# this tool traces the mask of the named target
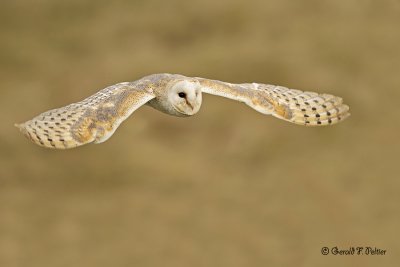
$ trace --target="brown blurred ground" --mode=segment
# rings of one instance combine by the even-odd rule
[[[346,0],[336,1],[267,1],[263,0],[231,1],[226,0],[172,1],[9,1],[2,1],[0,12],[0,121],[0,266],[347,266],[399,266],[400,258],[399,136],[400,4],[397,0],[367,1]],[[304,128],[262,115],[238,103],[217,97],[205,96],[201,112],[194,117],[185,119],[174,118],[145,107],[136,112],[107,143],[66,151],[45,150],[30,143],[12,126],[43,111],[79,100],[113,83],[132,80],[157,71],[219,79],[232,82],[262,82],[341,95],[352,108],[352,117],[338,126],[325,128]],[[322,256],[320,252],[322,246],[345,248],[366,245],[387,249],[387,256]]]

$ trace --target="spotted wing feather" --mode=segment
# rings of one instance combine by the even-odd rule
[[[320,94],[313,92],[305,92],[280,86],[257,84],[252,85],[268,96],[273,104],[274,108],[273,116],[301,125],[320,126],[334,124],[346,119],[350,115],[348,106],[344,104],[342,98],[329,94]]]
[[[103,142],[109,138],[120,124],[123,121],[135,110],[153,98],[155,97],[148,88],[138,88],[132,83],[121,83],[106,88],[80,102],[71,104],[67,106],[45,112],[30,120],[24,123],[16,125],[25,136],[38,145],[49,148],[66,149],[75,147],[92,142],[97,143]]]
[[[276,117],[296,124],[308,126],[319,126],[335,124],[345,119],[350,115],[348,106],[344,104],[342,98],[328,94],[320,94],[313,92],[305,92],[300,90],[292,89],[280,86],[254,83],[240,84],[233,84],[212,80],[198,78],[203,92],[221,96],[240,101],[245,103],[256,110],[264,114],[272,115]]]

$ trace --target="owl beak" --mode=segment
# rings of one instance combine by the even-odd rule
[[[190,102],[189,102],[187,98],[185,98],[186,103],[193,111],[194,109],[194,108]]]

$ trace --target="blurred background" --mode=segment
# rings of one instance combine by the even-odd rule
[[[350,0],[330,1],[308,0],[187,1],[171,0],[106,1],[102,0],[36,1],[4,0],[0,9],[0,121],[0,266],[309,266],[397,266],[400,261],[399,227],[400,223],[399,135],[400,3],[396,0]],[[67,151],[47,150],[31,144],[12,124],[28,120],[44,111],[78,101],[111,84],[138,79],[145,75],[159,72],[177,73],[238,83],[251,82],[269,83],[342,96],[351,107],[352,117],[341,124],[325,128],[304,128],[258,113],[242,104],[206,94],[201,110],[196,116],[182,119],[165,115],[146,106],[140,109],[103,145],[90,145]],[[387,250],[386,256],[321,256],[322,246],[346,249],[352,246],[371,246]]]

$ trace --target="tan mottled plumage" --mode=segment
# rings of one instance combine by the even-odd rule
[[[202,88],[202,92],[208,93],[225,97],[243,102],[263,114],[272,115],[276,117],[296,124],[308,126],[320,126],[334,124],[346,118],[350,115],[348,106],[344,104],[342,98],[327,94],[320,94],[312,92],[305,92],[280,86],[254,83],[248,84],[232,84],[223,82],[204,79],[199,78]]]
[[[120,83],[106,88],[80,102],[74,103],[64,107],[47,111],[24,123],[16,125],[22,133],[35,143],[43,147],[63,149],[74,147],[89,143],[101,143],[108,139],[120,124],[133,112],[142,105],[147,104],[165,113],[176,116],[191,116],[199,111],[202,100],[201,92],[225,97],[242,102],[264,114],[269,114],[279,118],[296,124],[309,126],[319,126],[335,124],[349,116],[349,107],[343,103],[341,98],[332,95],[301,91],[284,87],[257,83],[245,84],[234,84],[201,78],[191,78],[180,75],[166,74],[154,74],[133,82]]]

